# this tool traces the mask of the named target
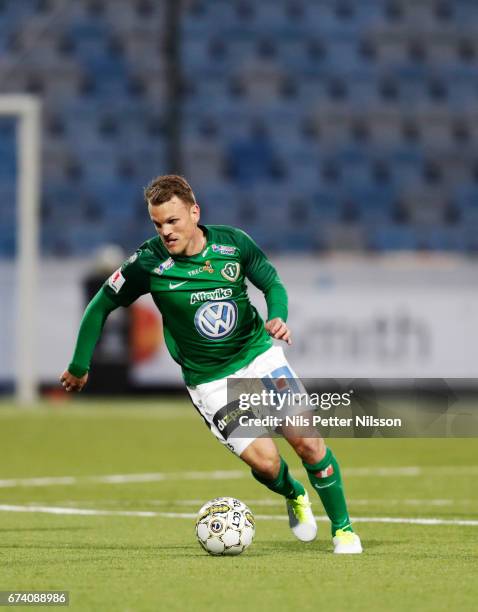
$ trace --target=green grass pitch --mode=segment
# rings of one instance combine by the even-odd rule
[[[241,462],[215,441],[187,400],[157,399],[131,402],[83,400],[25,410],[0,403],[0,590],[69,590],[71,610],[99,611],[266,610],[469,610],[476,609],[478,553],[478,441],[470,439],[386,440],[382,439],[336,440],[329,441],[342,465],[351,514],[363,521],[354,523],[366,549],[362,556],[340,557],[332,555],[328,523],[319,522],[319,538],[312,544],[301,544],[289,533],[282,501],[252,479]],[[217,558],[206,555],[195,540],[193,516],[204,501],[220,495],[235,496],[248,503],[258,520],[254,544],[240,557]],[[297,459],[281,440],[280,445],[292,469],[308,485]],[[405,521],[420,518],[440,519],[448,524],[418,524]],[[323,515],[318,498],[308,486],[316,515]],[[377,516],[389,522],[368,522]]]

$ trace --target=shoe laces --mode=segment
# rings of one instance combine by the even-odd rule
[[[294,513],[299,522],[305,521],[307,518],[307,513],[311,506],[311,502],[307,501],[304,495],[299,495],[297,498],[289,500]]]
[[[351,543],[354,541],[355,537],[355,533],[351,531],[345,531],[342,529],[338,529],[336,532],[334,537],[336,537],[343,541],[345,543]]]

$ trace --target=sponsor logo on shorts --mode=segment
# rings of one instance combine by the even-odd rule
[[[216,424],[217,428],[222,432],[232,423],[239,423],[238,418],[244,414],[243,408],[239,408],[229,409],[227,412],[222,418],[218,418]]]
[[[197,331],[203,336],[212,340],[221,339],[230,335],[236,327],[238,316],[236,303],[231,300],[226,301],[213,301],[207,302],[197,309],[194,320]]]
[[[108,286],[117,294],[126,281],[125,277],[121,274],[121,267],[109,277],[108,282]]]
[[[190,304],[195,304],[195,303],[208,301],[226,299],[231,297],[233,293],[233,290],[229,288],[219,288],[212,291],[201,291],[192,293],[190,299]]]
[[[237,280],[240,274],[240,264],[236,262],[229,262],[223,267],[221,271],[221,275],[227,280],[233,282]]]
[[[253,412],[249,409],[245,410],[240,407],[238,400],[234,400],[217,411],[213,417],[213,422],[219,432],[225,441],[227,440],[232,432],[236,430],[240,425],[239,420],[241,416],[244,416],[253,418],[254,416]]]
[[[159,266],[153,269],[153,272],[159,275],[161,275],[166,271],[172,268],[175,264],[174,260],[170,257],[159,265]]]
[[[216,244],[212,244],[211,248],[212,248],[213,252],[218,253],[224,255],[228,255],[230,256],[235,255],[237,250],[236,247],[223,245]]]

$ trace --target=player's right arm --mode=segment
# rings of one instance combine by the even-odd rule
[[[103,286],[93,298],[88,305],[83,315],[80,326],[74,353],[72,360],[60,379],[63,387],[68,391],[81,391],[87,382],[89,369],[91,360],[94,350],[102,331],[105,322],[108,316],[117,306],[107,295]]]
[[[149,278],[139,260],[141,253],[137,253],[130,258],[116,271],[112,274],[87,306],[81,321],[74,353],[72,360],[60,379],[62,386],[68,391],[81,391],[87,381],[91,361],[95,347],[100,337],[105,322],[109,314],[119,306],[128,306],[140,296],[149,291]]]

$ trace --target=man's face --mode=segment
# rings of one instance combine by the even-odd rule
[[[150,216],[163,243],[170,254],[175,255],[185,254],[185,252],[196,231],[199,220],[199,205],[186,203],[176,196],[173,196],[170,200],[158,205],[154,205],[148,204],[148,209]]]

